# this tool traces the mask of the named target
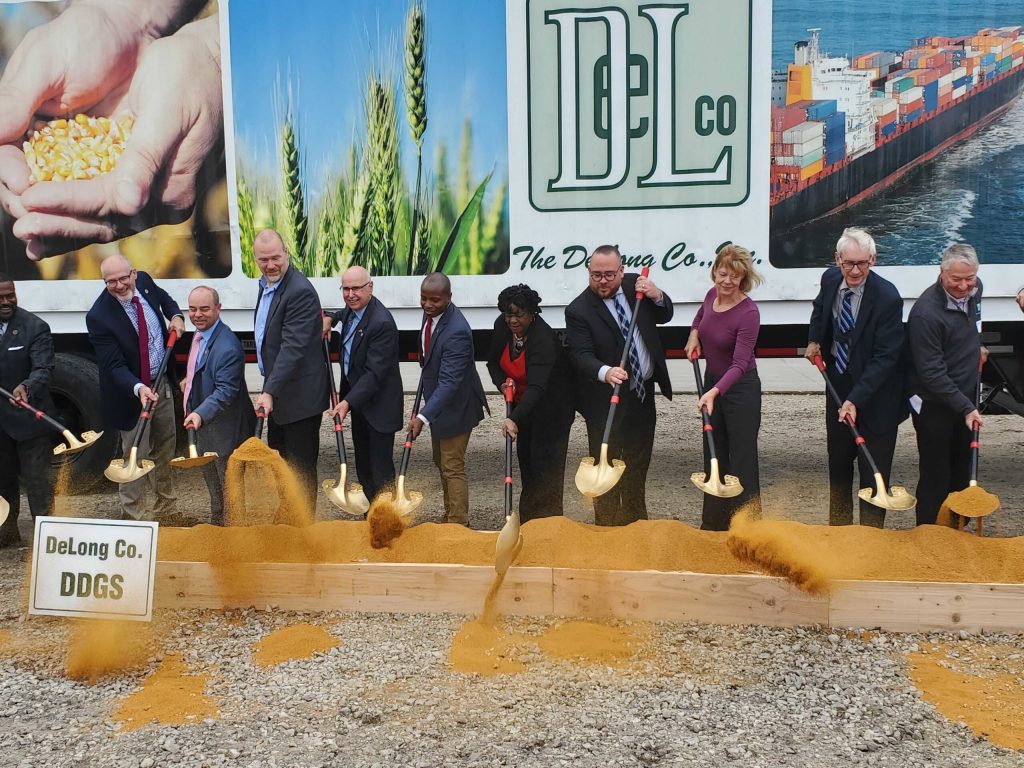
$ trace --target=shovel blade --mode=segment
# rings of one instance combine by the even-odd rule
[[[214,452],[206,452],[195,457],[189,456],[178,457],[171,460],[170,463],[173,467],[185,469],[199,467],[209,463],[218,458],[218,454]]]
[[[397,480],[396,486],[393,492],[384,492],[380,496],[390,496],[390,501],[393,505],[396,511],[404,520],[407,524],[411,523],[414,514],[418,508],[422,505],[423,499],[423,494],[416,491],[406,491],[405,486],[405,475],[400,475]]]
[[[147,458],[137,462],[132,460],[113,460],[104,471],[105,478],[119,484],[128,483],[141,478],[154,469],[155,463]]]
[[[595,498],[608,492],[619,482],[626,468],[625,462],[619,459],[615,459],[609,464],[607,456],[608,446],[606,443],[601,445],[600,457],[597,461],[592,457],[583,457],[575,477],[575,482],[578,489],[585,496]]]
[[[507,517],[504,525],[497,538],[495,548],[495,569],[498,574],[504,576],[508,569],[516,559],[523,546],[523,539],[520,532],[520,520],[518,510]]]
[[[10,512],[10,506],[8,502],[4,497],[0,497],[0,526],[4,523],[8,517]]]
[[[740,495],[743,491],[742,485],[737,477],[729,474],[721,475],[717,458],[713,458],[710,462],[710,473],[696,472],[691,474],[691,482],[703,492],[721,498],[731,498]]]
[[[365,516],[368,511],[370,504],[360,484],[354,482],[350,487],[347,483],[347,465],[341,464],[339,468],[339,480],[323,480],[322,487],[329,501],[337,507],[348,514],[355,516]]]
[[[53,448],[53,455],[57,456],[62,455],[70,455],[81,451],[89,447],[99,440],[102,436],[104,432],[86,431],[82,433],[81,439],[76,438],[70,431],[66,430],[62,433],[67,443],[61,443]]]
[[[894,485],[889,487],[887,492],[884,481],[880,473],[876,473],[874,477],[875,483],[875,488],[863,488],[858,491],[858,498],[883,509],[898,511],[904,511],[914,508],[917,502],[916,498],[903,487]]]
[[[981,518],[992,514],[1000,509],[1000,502],[998,496],[986,491],[976,484],[972,485],[962,491],[951,493],[947,497],[943,505],[948,507],[949,511],[962,517]]]

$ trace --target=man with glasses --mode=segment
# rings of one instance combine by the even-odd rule
[[[967,488],[970,475],[970,445],[973,426],[983,424],[977,406],[980,364],[987,351],[982,347],[980,334],[982,286],[977,276],[979,263],[975,249],[966,243],[950,245],[943,253],[937,282],[923,291],[910,311],[907,330],[909,347],[913,362],[911,389],[921,400],[920,409],[912,414],[919,453],[919,483],[917,487],[917,524],[935,524],[940,506],[948,494]]]
[[[394,435],[402,427],[403,394],[399,363],[398,330],[392,314],[373,294],[373,281],[367,270],[360,266],[351,266],[342,274],[341,289],[345,308],[333,313],[325,313],[324,324],[325,336],[334,326],[340,333],[339,358],[339,403],[330,413],[344,418],[351,413],[351,433],[354,447],[357,477],[369,501],[395,482]]]
[[[155,494],[154,520],[166,522],[177,520],[174,485],[169,463],[174,454],[176,442],[176,425],[173,394],[175,375],[173,364],[169,364],[164,380],[157,389],[154,379],[165,353],[168,331],[165,318],[180,337],[184,330],[183,314],[176,302],[145,273],[137,271],[123,255],[115,254],[103,260],[99,268],[106,287],[85,316],[89,339],[95,351],[99,368],[102,420],[105,429],[118,429],[123,447],[133,443],[142,407],[149,402],[156,402],[140,446],[139,458],[153,459],[156,468],[142,478],[119,486],[122,519],[144,520],[144,496],[147,485]]]
[[[829,480],[829,525],[849,525],[853,523],[852,485],[854,461],[859,469],[860,488],[874,488],[873,472],[860,455],[846,422],[855,423],[888,485],[899,426],[909,412],[904,391],[902,300],[895,286],[871,270],[876,262],[876,243],[869,233],[860,228],[847,228],[837,242],[834,264],[821,277],[820,290],[814,301],[805,356],[812,361],[819,355],[825,360],[827,374],[843,402],[839,408],[827,398],[825,406]],[[860,524],[884,528],[885,510],[860,499],[859,516]]]
[[[609,444],[609,460],[619,458],[626,462],[625,472],[616,486],[594,500],[595,522],[599,525],[623,525],[648,517],[645,494],[646,477],[651,458],[656,422],[654,383],[658,383],[663,395],[671,400],[672,390],[664,354],[656,326],[670,321],[673,315],[672,300],[650,279],[634,273],[625,274],[620,253],[615,246],[603,245],[594,251],[589,261],[589,287],[571,302],[565,313],[570,355],[580,381],[580,409],[586,421],[591,455],[598,458],[613,386],[622,384]],[[625,367],[620,367],[629,321],[639,305],[640,311],[633,346]],[[644,297],[638,306],[635,296],[640,291]]]

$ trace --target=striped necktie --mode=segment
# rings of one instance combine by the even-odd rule
[[[630,347],[628,358],[630,367],[631,387],[635,393],[638,400],[642,403],[645,398],[645,387],[643,375],[643,370],[641,366],[635,341]],[[629,321],[626,316],[625,309],[622,303],[622,294],[616,294],[613,299],[617,318],[624,340],[628,343]]]
[[[849,335],[855,325],[852,304],[853,292],[850,288],[843,289],[837,326],[840,337],[836,344],[835,353],[835,368],[838,374],[843,374],[848,367],[850,350]]]

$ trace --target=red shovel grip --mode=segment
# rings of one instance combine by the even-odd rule
[[[172,327],[169,331],[166,347],[169,351],[175,344],[178,337],[177,330]]]
[[[644,267],[641,271],[640,276],[646,278],[649,276],[650,271],[650,267]],[[639,302],[644,296],[644,292],[637,289],[635,298]]]
[[[503,390],[506,403],[512,403],[513,401],[515,390],[515,384],[512,378],[508,377],[504,383]]]
[[[821,356],[819,355],[815,355],[811,362],[819,371],[824,372],[825,370],[825,365]]]

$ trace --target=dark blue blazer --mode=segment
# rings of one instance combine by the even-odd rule
[[[94,303],[86,317],[89,339],[95,351],[99,368],[101,405],[104,429],[130,430],[138,419],[142,407],[133,391],[136,384],[140,383],[141,368],[138,335],[121,304],[105,289]],[[161,320],[163,338],[166,343],[168,333],[164,319],[169,320],[183,313],[177,303],[144,272],[137,271],[136,289],[154,309]],[[176,381],[174,365],[169,363],[167,373],[171,381]]]
[[[904,330],[902,318],[903,302],[895,286],[874,272],[869,272],[855,326],[850,336],[850,356],[847,370],[852,384],[848,389],[832,376],[841,397],[850,400],[858,408],[858,425],[877,435],[895,429],[909,414],[905,389]],[[835,366],[831,350],[836,331],[832,310],[843,279],[841,269],[833,266],[826,270],[821,279],[820,290],[814,301],[809,326],[809,341],[819,343],[828,370]]]
[[[0,340],[0,385],[12,392],[20,384],[25,384],[30,404],[55,418],[57,413],[51,397],[50,388],[54,363],[54,349],[50,328],[44,320],[20,307],[16,307],[5,334]],[[4,398],[0,404],[0,431],[16,441],[28,440],[48,433],[51,429],[46,423],[36,419],[32,414]]]
[[[230,328],[221,320],[206,342],[196,366],[185,412],[195,411],[202,419],[202,425],[196,438],[201,451],[214,451],[225,458],[243,442],[254,434],[256,416],[246,386],[244,374],[244,353],[241,343]]]
[[[375,297],[371,297],[353,334],[348,376],[344,376],[343,363],[338,397],[348,401],[352,411],[361,415],[375,431],[394,434],[404,426],[403,415],[404,402],[399,362],[399,342],[397,326],[390,311]],[[343,353],[344,334],[347,330],[344,325],[352,313],[349,308],[331,314],[332,319],[343,324],[339,351]]]
[[[475,366],[472,332],[464,316],[455,304],[450,304],[438,321],[432,332],[429,353],[424,360],[422,346],[422,332],[427,316],[422,317],[420,339],[421,372],[424,403],[419,411],[429,422],[432,436],[444,439],[470,432],[482,419],[487,404],[481,381]]]

